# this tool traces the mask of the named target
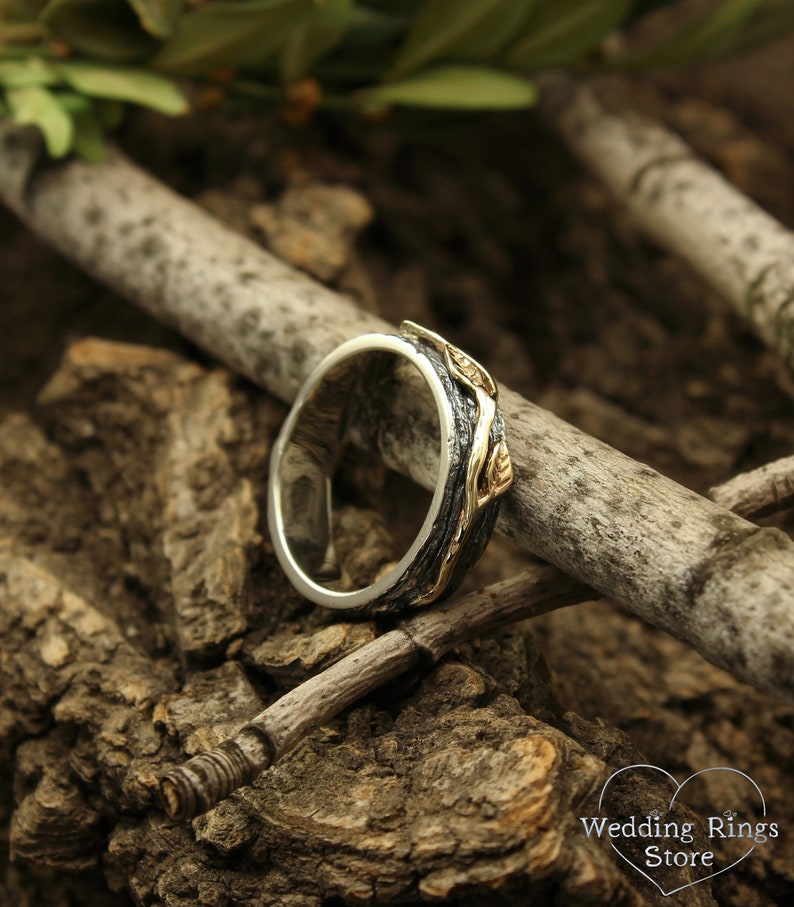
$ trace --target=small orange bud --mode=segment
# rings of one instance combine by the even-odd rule
[[[394,109],[393,105],[386,104],[381,106],[377,106],[365,107],[360,111],[363,118],[369,122],[378,123],[386,121],[390,119]]]
[[[215,70],[212,74],[213,80],[223,84],[227,84],[233,80],[238,74],[238,70],[234,67],[228,66],[226,67],[221,67]]]
[[[199,89],[198,96],[198,102],[200,107],[207,108],[219,107],[226,99],[226,94],[225,90],[218,86],[214,85],[207,85]]]
[[[54,56],[59,59],[66,59],[72,56],[73,51],[70,45],[60,39],[54,38],[48,43]]]
[[[280,109],[280,116],[287,123],[295,126],[302,125],[309,121],[322,102],[323,90],[319,82],[312,78],[305,78],[287,88],[285,102]]]

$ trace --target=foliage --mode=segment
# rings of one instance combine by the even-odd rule
[[[395,105],[460,109],[503,109],[532,106],[536,97],[531,75],[544,68],[563,67],[582,71],[602,67],[636,69],[674,65],[742,50],[794,28],[794,4],[789,0],[720,0],[642,53],[604,53],[604,40],[619,28],[651,13],[671,0],[0,0],[0,113],[40,128],[50,153],[57,158],[74,150],[91,160],[102,156],[104,133],[118,121],[122,103],[143,105],[169,115],[183,114],[192,103],[221,98],[252,103],[279,97],[288,104],[297,97],[305,109],[324,103],[376,114]]]

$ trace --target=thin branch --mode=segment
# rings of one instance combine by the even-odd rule
[[[767,464],[750,472],[743,473],[720,485],[711,488],[708,493],[710,498],[722,506],[735,512],[748,519],[755,519],[788,509],[794,506],[794,456],[789,456]]]
[[[239,787],[247,784],[298,744],[303,737],[376,688],[419,665],[431,665],[457,645],[484,632],[592,598],[593,592],[550,566],[536,566],[515,577],[453,601],[425,609],[287,693],[215,749],[198,755],[163,777],[160,788],[163,807],[172,818],[189,818],[208,810]]]
[[[524,547],[690,645],[714,663],[761,688],[794,699],[794,542],[777,530],[755,526],[580,431],[502,386],[500,395],[516,479],[504,500],[499,528]],[[97,166],[75,161],[41,170],[37,136],[2,122],[0,126],[0,197],[30,226],[78,264],[280,398],[289,402],[316,363],[340,342],[367,331],[395,329],[279,261],[252,242],[238,236],[116,154]],[[396,388],[389,412],[380,413],[383,431],[362,433],[360,440],[391,466],[432,488],[437,440],[432,413],[417,411],[415,394],[406,382]]]
[[[758,206],[709,165],[697,157],[683,141],[657,121],[632,108],[619,84],[611,80],[582,84],[562,75],[542,78],[542,107],[548,121],[575,155],[604,182],[614,196],[628,207],[641,229],[662,246],[680,257],[743,316],[772,349],[776,350],[790,368],[794,365],[794,234]]]

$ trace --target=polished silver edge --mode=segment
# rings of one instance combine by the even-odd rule
[[[268,500],[268,524],[272,543],[280,565],[296,589],[310,601],[331,609],[360,610],[387,594],[400,583],[426,542],[443,505],[450,471],[454,426],[452,408],[444,387],[432,363],[413,343],[396,335],[375,333],[357,337],[340,345],[317,365],[302,387],[274,445],[271,457]],[[404,358],[417,368],[430,388],[436,403],[439,422],[439,464],[436,485],[429,509],[414,541],[395,567],[373,584],[353,592],[342,592],[331,590],[312,581],[295,562],[285,540],[281,503],[281,490],[278,478],[282,456],[299,418],[301,410],[311,392],[336,365],[356,354],[378,350],[391,352]]]

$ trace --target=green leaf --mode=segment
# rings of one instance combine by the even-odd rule
[[[96,117],[104,131],[109,132],[115,130],[120,125],[124,118],[125,107],[123,103],[119,101],[110,99],[94,99],[94,108]]]
[[[514,37],[534,0],[428,0],[415,19],[404,44],[390,72],[390,76],[401,76],[428,63],[442,58],[473,59],[485,59],[499,50]]]
[[[520,31],[534,5],[537,0],[504,0],[501,4],[495,5],[491,13],[483,18],[476,27],[462,35],[454,47],[454,54],[459,58],[472,59],[488,59],[503,49]]]
[[[32,86],[20,88],[9,88],[5,95],[14,120],[21,125],[34,125],[42,132],[48,152],[53,157],[63,157],[71,150],[74,134],[74,127],[72,119],[61,107],[53,94],[43,87]]]
[[[174,32],[176,25],[185,5],[185,0],[128,0],[137,15],[143,28],[150,34],[161,39],[169,38]]]
[[[566,65],[576,62],[601,43],[605,36],[617,28],[626,17],[632,5],[632,0],[539,0],[523,29],[524,34],[507,52],[502,61],[509,67],[521,70],[526,70]]]
[[[671,0],[634,0],[631,10],[626,19],[626,23],[630,24],[663,7],[671,4]]]
[[[348,26],[344,39],[345,46],[370,48],[374,45],[379,45],[389,42],[404,32],[406,28],[406,21],[397,15],[372,9],[354,3],[351,10]]]
[[[389,13],[407,18],[412,18],[416,16],[421,9],[426,0],[366,0],[366,7],[370,7],[377,10],[384,9]]]
[[[392,58],[395,46],[405,33],[410,22],[405,17],[380,11],[354,2],[345,32],[333,50],[316,61],[311,70],[324,85],[333,85],[338,88],[348,84],[355,89],[381,81],[385,61]]]
[[[254,67],[266,60],[284,44],[292,31],[311,11],[314,4],[313,0],[218,0],[201,6],[181,17],[174,35],[151,61],[152,66],[165,71],[187,75],[201,75],[223,66]]]
[[[59,105],[70,117],[74,118],[76,115],[81,114],[91,109],[91,100],[85,96],[76,92],[62,91],[52,93]]]
[[[156,40],[142,29],[135,13],[126,0],[50,0],[41,15],[41,19],[55,35],[75,50],[88,56],[110,61],[123,62],[131,61],[151,52],[156,46]]]
[[[424,71],[401,81],[393,82],[357,92],[353,99],[365,110],[379,110],[394,104],[421,107],[465,109],[473,110],[490,109],[511,109],[529,107],[535,103],[537,95],[533,84],[525,79],[486,67],[470,66],[446,66]]]
[[[794,28],[794,4],[789,0],[764,0],[746,23],[730,52],[745,50],[758,44],[784,36]]]
[[[81,158],[89,163],[97,163],[104,159],[107,147],[102,127],[99,121],[93,112],[89,110],[76,116],[74,120],[75,131],[74,136],[74,150]]]
[[[52,68],[76,91],[90,96],[134,103],[171,116],[183,115],[189,108],[188,102],[176,84],[168,78],[159,74],[140,69],[77,61],[65,61],[51,64]]]
[[[26,22],[31,22],[37,19],[43,9],[46,5],[47,0],[0,0],[0,12],[5,20],[11,22],[23,21]]]
[[[0,83],[9,87],[47,86],[57,84],[59,80],[58,76],[45,61],[37,57],[29,57],[22,59],[15,60],[0,59]]]
[[[726,0],[719,8],[695,19],[645,52],[618,57],[611,65],[627,69],[658,68],[683,64],[697,58],[712,58],[728,52],[736,47],[749,20],[762,4],[762,0]]]
[[[293,30],[282,50],[280,64],[282,80],[287,84],[295,82],[309,71],[313,63],[334,46],[345,35],[352,8],[352,0],[323,0],[313,11],[303,23]]]

